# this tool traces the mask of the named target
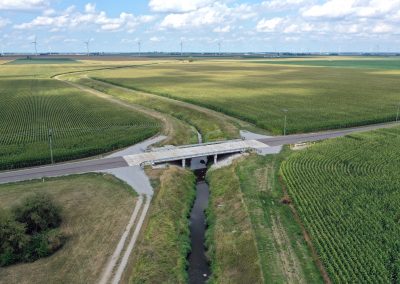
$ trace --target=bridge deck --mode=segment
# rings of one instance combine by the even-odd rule
[[[267,145],[258,141],[254,140],[237,140],[235,141],[228,141],[223,143],[202,145],[201,144],[196,146],[174,148],[172,149],[161,150],[139,154],[126,156],[123,157],[130,166],[141,165],[148,163],[159,163],[187,159],[197,157],[209,156],[214,155],[235,153],[252,149],[257,149],[269,147]]]

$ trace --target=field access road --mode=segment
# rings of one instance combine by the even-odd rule
[[[129,165],[125,158],[121,156],[122,157],[113,157],[66,163],[20,170],[4,172],[0,173],[0,184],[26,180],[39,179],[45,177],[53,177],[91,172],[96,172],[119,168],[128,167]],[[322,140],[344,136],[349,134],[374,130],[384,128],[388,128],[396,126],[400,126],[400,123],[391,122],[391,123],[377,124],[373,125],[337,130],[327,131],[315,133],[301,134],[291,135],[257,139],[256,141],[263,143],[267,147],[299,143],[304,142],[309,142]],[[198,146],[192,145],[190,147],[195,153],[197,148],[204,147],[204,144]],[[222,142],[218,145],[233,143],[233,141],[227,141],[226,142]],[[163,151],[162,155],[165,156],[165,152]],[[155,152],[150,153],[155,155]]]

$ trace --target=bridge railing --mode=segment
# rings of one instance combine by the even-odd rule
[[[242,153],[249,151],[254,149],[251,147],[242,147],[242,148],[213,151],[203,153],[186,155],[171,157],[151,160],[142,162],[140,165],[143,167],[146,165],[153,165],[157,163],[163,163],[175,161],[180,161],[180,160],[196,158],[208,156],[221,155],[225,154]]]
[[[180,149],[196,147],[200,146],[204,146],[220,144],[230,142],[236,142],[243,141],[243,139],[235,139],[231,140],[224,140],[211,142],[194,144],[183,145],[179,146],[165,147],[165,151],[173,149]],[[146,152],[159,151],[164,151],[164,147],[159,147],[161,148],[152,148],[146,149]]]

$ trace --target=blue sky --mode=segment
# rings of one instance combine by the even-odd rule
[[[34,49],[31,43],[36,36],[39,52],[66,52],[84,52],[86,48],[84,42],[90,40],[90,51],[121,52],[138,51],[137,41],[141,41],[142,51],[178,51],[182,40],[184,51],[207,52],[217,51],[220,42],[222,51],[237,52],[286,51],[323,51],[400,51],[400,0],[164,0],[116,0],[112,1],[52,0],[0,0],[0,48],[7,52],[30,52]]]

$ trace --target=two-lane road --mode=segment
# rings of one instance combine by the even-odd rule
[[[310,142],[323,140],[345,136],[349,134],[356,133],[365,132],[380,129],[386,128],[390,128],[396,126],[400,126],[400,122],[394,122],[390,123],[377,124],[365,126],[335,130],[326,131],[314,133],[299,134],[283,136],[279,136],[268,138],[256,139],[259,141],[270,146],[275,146],[293,144],[305,142]]]
[[[111,158],[105,158],[66,163],[26,169],[4,172],[0,173],[0,184],[27,180],[38,179],[45,177],[53,177],[92,172],[101,171],[129,166],[124,157],[113,157]],[[384,128],[389,128],[395,126],[400,126],[400,123],[387,123],[385,124],[379,124],[360,127],[314,133],[280,136],[268,138],[257,139],[257,141],[264,143],[266,146],[275,146],[299,143],[304,142],[309,142],[322,140],[339,137],[354,133],[369,131]],[[226,141],[225,143],[232,143],[232,141]]]
[[[5,183],[28,180],[37,179],[45,177],[53,177],[84,173],[99,171],[110,169],[119,168],[128,166],[127,162],[121,157],[114,157],[112,158],[108,158],[88,160],[68,163],[64,163],[53,165],[45,166],[13,171],[4,172],[0,173],[0,184]]]

